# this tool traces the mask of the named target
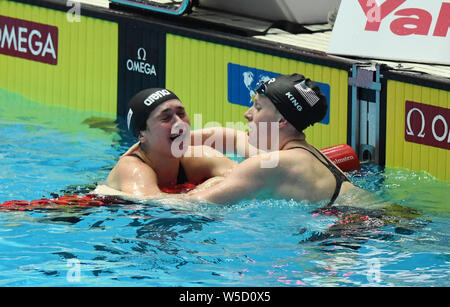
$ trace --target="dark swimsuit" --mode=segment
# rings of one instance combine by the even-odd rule
[[[179,170],[177,178],[177,185],[179,185],[183,184],[188,183],[188,180],[184,169],[181,163],[180,162]],[[138,158],[144,163],[146,163],[141,157],[136,154],[131,154],[128,156],[132,156]]]
[[[298,148],[303,149],[309,152],[316,158],[326,167],[329,169],[334,176],[336,180],[336,187],[333,195],[329,203],[328,202],[328,206],[332,205],[339,195],[342,185],[345,182],[350,182],[348,178],[333,164],[329,162],[329,160],[319,151],[317,151],[322,157],[326,162],[322,161],[314,152],[304,147],[294,147],[289,149],[294,149]]]

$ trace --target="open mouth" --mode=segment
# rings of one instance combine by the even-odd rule
[[[183,134],[181,133],[179,134],[171,134],[169,138],[172,143],[174,141],[181,136],[183,136]]]
[[[183,143],[188,140],[184,140],[189,138],[190,132],[190,128],[188,123],[182,122],[180,123],[176,123],[171,129],[169,137],[169,141],[172,142],[176,141],[182,143]]]
[[[185,138],[190,134],[182,133],[173,133],[169,135],[169,140],[172,152],[172,155],[176,157],[181,157],[184,153],[189,145],[189,141]]]

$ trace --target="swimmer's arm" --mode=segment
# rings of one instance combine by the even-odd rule
[[[255,147],[249,144],[247,132],[235,129],[223,127],[214,127],[212,128],[208,128],[195,130],[191,130],[191,144],[196,145],[204,145],[209,146],[225,154],[237,154],[246,158],[264,152],[259,150]]]
[[[249,144],[246,132],[239,130],[230,128],[218,127],[214,127],[212,128],[208,128],[195,130],[191,130],[190,134],[191,136],[191,147],[197,146],[198,147],[204,145],[209,146],[225,154],[237,154],[243,157],[248,158],[253,153],[258,153],[257,149]],[[139,148],[139,142],[137,142],[128,149],[120,158],[130,155]]]
[[[269,188],[270,184],[270,169],[265,169],[260,167],[260,162],[258,158],[249,158],[237,166],[231,174],[216,185],[201,190],[197,192],[196,189],[184,197],[189,200],[198,201],[205,201],[218,204],[229,204],[238,202],[245,199],[261,198]]]
[[[227,176],[238,164],[237,162],[230,159],[224,155],[219,151],[207,146],[190,146],[182,159],[183,167],[184,165],[186,171],[189,171],[189,179],[193,182],[199,182],[206,178],[219,177],[217,176],[223,177]]]
[[[159,199],[172,198],[183,198],[183,194],[170,194],[162,192],[157,193],[149,195],[142,196],[141,194],[137,195],[134,193],[127,193],[123,191],[117,190],[106,185],[98,185],[92,194],[103,196],[117,196],[122,198],[126,200],[133,201],[137,203],[148,201],[151,201]]]
[[[222,127],[214,127],[212,128],[208,128],[195,130],[191,130],[191,146],[197,146],[204,145],[209,146],[225,154],[237,154],[243,157],[248,158],[255,155],[264,153],[265,152],[249,144],[247,132],[235,129]],[[139,142],[137,142],[128,149],[127,152],[122,155],[121,158],[131,154],[139,148]]]

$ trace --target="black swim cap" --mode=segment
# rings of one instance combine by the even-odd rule
[[[265,82],[258,85],[256,92],[269,98],[277,109],[289,123],[290,123],[300,132],[314,123],[319,122],[325,117],[328,107],[326,97],[321,92],[317,84],[300,74],[294,74],[290,75],[282,75]]]
[[[169,90],[162,88],[150,88],[141,91],[134,96],[128,103],[127,123],[128,130],[132,132],[135,137],[139,136],[139,131],[146,129],[146,122],[149,116],[153,110],[161,104],[169,100],[174,99],[179,99],[174,93]]]

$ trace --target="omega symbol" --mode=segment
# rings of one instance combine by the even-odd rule
[[[146,61],[146,53],[145,49],[141,47],[142,48],[139,48],[137,52],[138,60]],[[142,57],[140,56],[143,55]]]
[[[407,117],[407,129],[406,133],[409,135],[414,136],[414,132],[412,131],[411,124],[411,116],[413,112],[413,111],[417,111],[421,115],[422,123],[421,129],[418,135],[418,137],[422,137],[421,138],[425,137],[424,131],[425,129],[425,117],[423,113],[420,109],[416,108],[413,108],[408,112]]]

